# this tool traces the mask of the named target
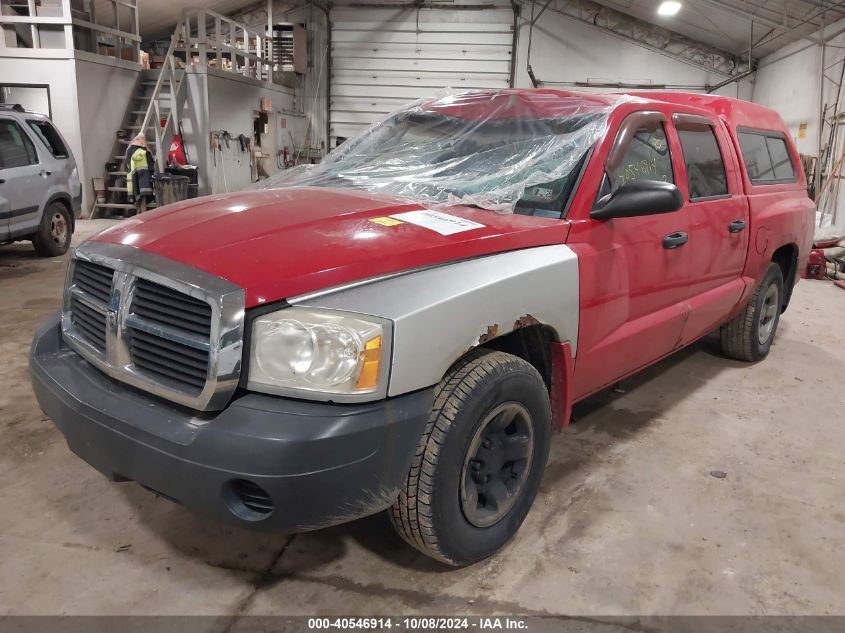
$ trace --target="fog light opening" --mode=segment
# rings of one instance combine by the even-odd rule
[[[266,519],[274,511],[274,503],[268,492],[256,483],[245,479],[233,479],[225,483],[223,490],[223,495],[231,512],[239,518],[249,521],[260,521]]]

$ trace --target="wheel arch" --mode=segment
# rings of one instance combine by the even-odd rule
[[[550,325],[538,322],[522,325],[519,320],[514,325],[514,329],[505,334],[480,343],[476,349],[490,349],[505,352],[523,359],[537,369],[544,382],[549,393],[554,428],[557,432],[565,429],[570,420],[573,397],[572,386],[572,376],[574,367],[571,342],[561,341],[557,330]]]
[[[797,265],[799,250],[797,245],[793,243],[788,243],[782,245],[773,251],[771,261],[779,266],[783,275],[784,287],[784,296],[782,302],[781,312],[785,312],[790,302],[792,293],[797,277]]]

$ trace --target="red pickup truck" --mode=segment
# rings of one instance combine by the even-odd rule
[[[507,90],[451,95],[413,104],[339,147],[319,166],[288,173],[264,189],[207,197],[168,206],[121,223],[79,246],[70,261],[62,311],[39,327],[31,351],[32,384],[41,406],[65,436],[71,450],[115,481],[134,480],[154,492],[211,517],[258,529],[292,531],[315,530],[388,509],[398,533],[412,546],[448,564],[465,565],[493,554],[515,534],[533,504],[547,459],[551,435],[567,426],[573,404],[718,329],[725,355],[750,362],[765,358],[809,251],[815,215],[798,156],[782,119],[769,109],[729,98],[688,94],[602,95],[544,90]]]

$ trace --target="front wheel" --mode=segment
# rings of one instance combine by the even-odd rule
[[[490,556],[507,543],[522,524],[536,496],[549,452],[551,429],[551,414],[548,393],[543,380],[535,368],[520,358],[499,351],[477,350],[454,365],[437,387],[434,408],[421,439],[405,484],[390,512],[392,524],[403,539],[427,555],[455,566],[468,565]]]
[[[776,333],[782,308],[784,293],[782,270],[777,264],[771,263],[763,279],[745,309],[730,322],[721,328],[720,333],[722,350],[725,355],[734,359],[752,362],[765,358],[768,354]]]

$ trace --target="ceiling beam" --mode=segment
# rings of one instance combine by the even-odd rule
[[[749,10],[750,6],[737,0],[733,0],[729,2],[721,0],[692,0],[694,3],[708,5],[714,8],[725,11],[777,30],[795,34],[817,43],[821,40],[815,35],[819,28],[800,26],[789,22],[788,15],[786,24],[778,21],[763,17]]]

